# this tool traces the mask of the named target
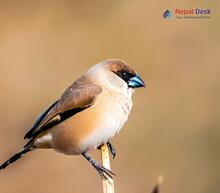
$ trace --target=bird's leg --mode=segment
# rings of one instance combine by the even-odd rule
[[[116,151],[113,145],[114,144],[111,144],[108,140],[107,144],[108,148],[112,155],[113,159],[114,159],[116,155]],[[97,149],[101,150],[101,146],[103,145],[100,145]]]
[[[82,153],[82,154],[92,165],[99,173],[100,176],[106,179],[107,179],[106,175],[110,177],[111,178],[113,178],[112,175],[116,175],[115,174],[106,168],[102,166],[102,165],[98,163],[91,157],[86,153]]]
[[[113,157],[113,159],[114,159],[116,155],[116,151],[113,145],[108,141],[107,144],[108,148],[111,153]]]

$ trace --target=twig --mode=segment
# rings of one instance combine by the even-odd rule
[[[154,188],[153,187],[152,193],[160,193],[160,187],[163,181],[163,176],[159,176],[158,181]]]
[[[101,146],[101,153],[102,163],[104,167],[110,170],[110,159],[109,152],[107,144],[105,144]],[[111,178],[107,176],[107,179],[102,178],[104,179],[102,180],[103,186],[103,193],[114,193],[114,183],[112,178],[111,180]]]

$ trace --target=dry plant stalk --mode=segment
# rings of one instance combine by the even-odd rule
[[[110,170],[110,161],[109,150],[107,144],[105,144],[101,146],[101,151],[102,165],[106,168]],[[102,178],[104,179],[102,180],[103,186],[103,193],[114,193],[114,183],[112,178],[111,180],[111,178],[107,176],[107,179]]]
[[[159,176],[157,184],[156,184],[151,193],[160,193],[160,187],[163,181],[163,176]]]

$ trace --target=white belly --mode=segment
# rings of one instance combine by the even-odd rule
[[[103,105],[103,116],[96,130],[90,135],[86,138],[83,144],[83,148],[90,150],[96,148],[102,144],[106,143],[108,140],[112,138],[115,134],[119,132],[128,118],[128,116],[132,107],[132,103],[131,98],[124,97],[124,100],[118,100],[114,98],[110,101],[108,101],[108,104]]]

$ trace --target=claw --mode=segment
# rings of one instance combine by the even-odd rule
[[[99,175],[103,178],[107,179],[107,175],[108,176],[112,179],[113,179],[112,175],[116,175],[114,173],[100,164],[98,163],[86,153],[81,154],[88,160],[99,173]]]
[[[114,159],[116,155],[116,151],[113,145],[109,142],[107,142],[107,147],[108,145],[109,150],[111,153],[113,157],[113,159]]]
[[[112,180],[113,178],[112,174],[113,175],[115,175],[115,174],[106,168],[101,165],[97,163],[94,165],[94,166],[97,171],[99,172],[100,176],[106,179],[107,179],[106,175],[110,177]]]
[[[113,145],[114,144],[111,144],[108,140],[107,145],[109,150],[112,155],[113,159],[115,158],[116,154],[116,150]],[[101,150],[101,146],[103,145],[101,145],[96,148],[99,150]]]

